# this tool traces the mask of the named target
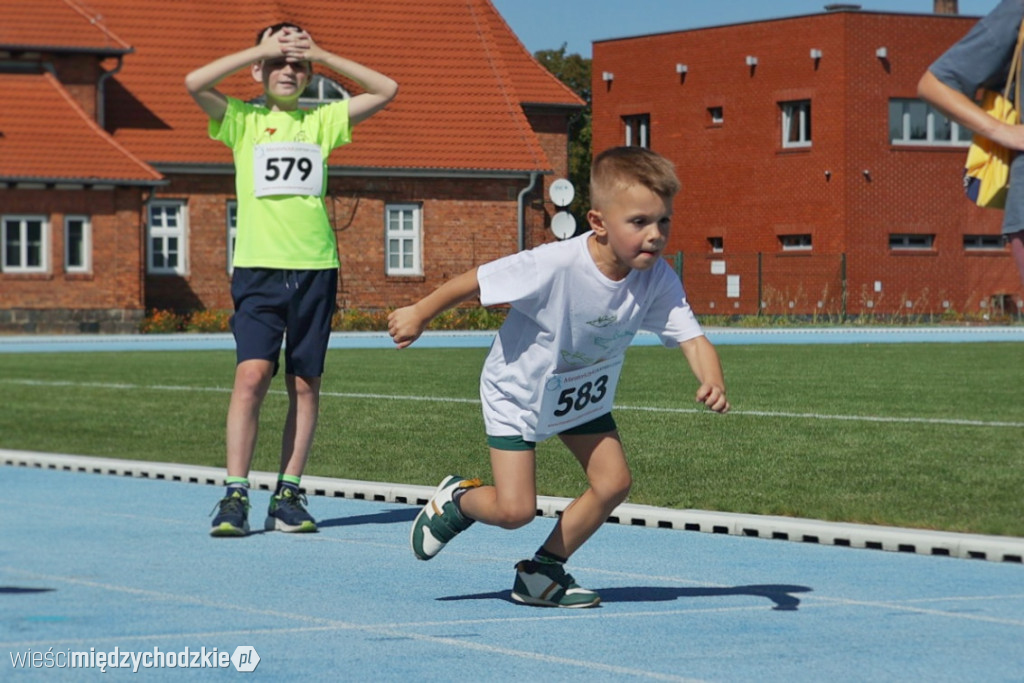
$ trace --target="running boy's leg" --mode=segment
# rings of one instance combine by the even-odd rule
[[[631,485],[631,475],[617,431],[601,434],[564,434],[559,436],[583,467],[590,487],[566,508],[542,548],[554,556],[567,560],[607,520],[613,510],[627,498]]]
[[[507,451],[491,448],[492,465],[495,485],[482,487],[479,480],[464,479],[456,475],[448,475],[441,483],[413,522],[410,534],[410,542],[413,552],[418,559],[428,560],[437,555],[446,544],[476,521],[511,529],[524,525],[535,517],[536,507],[534,452],[532,444],[522,450]]]
[[[466,491],[459,500],[459,506],[464,515],[477,521],[507,529],[523,527],[536,517],[535,450],[501,450],[491,446],[490,453],[494,485],[475,488]]]
[[[532,559],[519,561],[512,596],[514,600],[527,604],[553,607],[586,608],[599,604],[600,596],[594,591],[580,587],[572,576],[565,571],[564,563],[606,520],[614,508],[627,497],[631,481],[630,472],[616,431],[595,434],[578,433],[559,435],[584,468],[590,485],[588,489],[565,509],[551,533]]]

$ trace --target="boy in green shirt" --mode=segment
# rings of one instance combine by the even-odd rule
[[[240,536],[248,534],[248,476],[256,443],[260,408],[275,374],[285,333],[285,382],[290,401],[283,433],[278,485],[270,503],[264,529],[297,532],[316,532],[316,523],[306,509],[299,485],[312,442],[318,415],[320,386],[336,298],[339,261],[335,236],[324,206],[328,156],[333,149],[351,141],[351,127],[385,107],[397,95],[398,85],[386,76],[317,46],[308,32],[293,24],[281,23],[259,31],[255,46],[222,57],[188,74],[185,88],[210,118],[209,135],[232,148],[235,162],[238,215],[231,290],[235,309],[231,324],[236,342],[236,375],[227,417],[227,490],[209,533],[214,536]],[[299,97],[310,81],[316,63],[359,83],[365,91],[345,100],[308,110],[299,109]],[[251,105],[221,93],[215,86],[224,78],[244,68],[264,87],[266,106]]]

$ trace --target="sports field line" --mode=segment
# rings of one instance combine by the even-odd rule
[[[229,610],[249,614],[310,623],[315,630],[331,629],[363,632],[381,636],[410,639],[448,647],[480,651],[492,655],[501,655],[621,675],[626,675],[684,683],[694,683],[698,680],[647,670],[556,656],[446,637],[434,636],[382,626],[363,624],[299,614],[293,611],[286,612],[250,607],[235,603],[214,601],[196,597],[55,575],[40,574],[6,566],[0,570],[20,575],[35,580],[58,582],[171,602],[197,605],[222,611]],[[27,647],[19,644],[0,643],[0,648]],[[203,637],[221,637],[222,632],[203,633]],[[183,633],[170,634],[177,639],[181,639]],[[119,636],[122,641],[138,636]],[[48,639],[46,646],[53,646],[53,641]],[[276,629],[272,632],[277,633],[288,629]]]
[[[940,418],[849,415],[732,409],[729,414],[753,417],[905,424],[923,424],[939,426],[969,426],[991,428],[1024,428],[1024,422],[971,420],[955,418]],[[202,387],[182,385],[147,385],[124,383],[82,382],[3,378],[0,383],[24,386],[93,388],[119,390],[145,390],[154,391],[230,393],[231,389],[223,387]],[[451,397],[321,391],[321,397],[363,400],[384,400],[479,405],[479,399]],[[702,408],[671,408],[614,404],[613,410],[681,414],[693,414],[707,412]],[[286,395],[282,390],[270,390],[271,394]]]

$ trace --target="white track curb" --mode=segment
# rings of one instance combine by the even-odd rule
[[[822,521],[796,518],[662,508],[627,503],[616,508],[608,521],[612,523],[842,546],[1024,564],[1024,538],[960,533]],[[0,449],[0,464],[4,465],[167,480],[221,486],[224,475],[223,468]],[[305,476],[302,481],[306,494],[416,505],[426,504],[436,487]],[[538,495],[538,515],[555,517],[565,509],[571,499]],[[263,490],[272,490],[276,483],[277,473],[251,472],[249,478],[253,486]]]

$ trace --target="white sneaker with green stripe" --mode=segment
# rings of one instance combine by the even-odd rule
[[[523,560],[516,564],[517,573],[511,597],[520,603],[537,606],[573,608],[584,608],[596,606],[600,601],[599,595],[594,591],[580,587],[570,574],[566,573],[562,564]]]
[[[478,487],[482,484],[479,479],[465,479],[455,475],[448,475],[439,485],[431,498],[422,509],[415,519],[410,532],[410,544],[414,554],[419,560],[429,560],[440,552],[448,542],[471,525],[474,520],[466,517],[461,513],[453,500],[453,495],[460,490]]]

